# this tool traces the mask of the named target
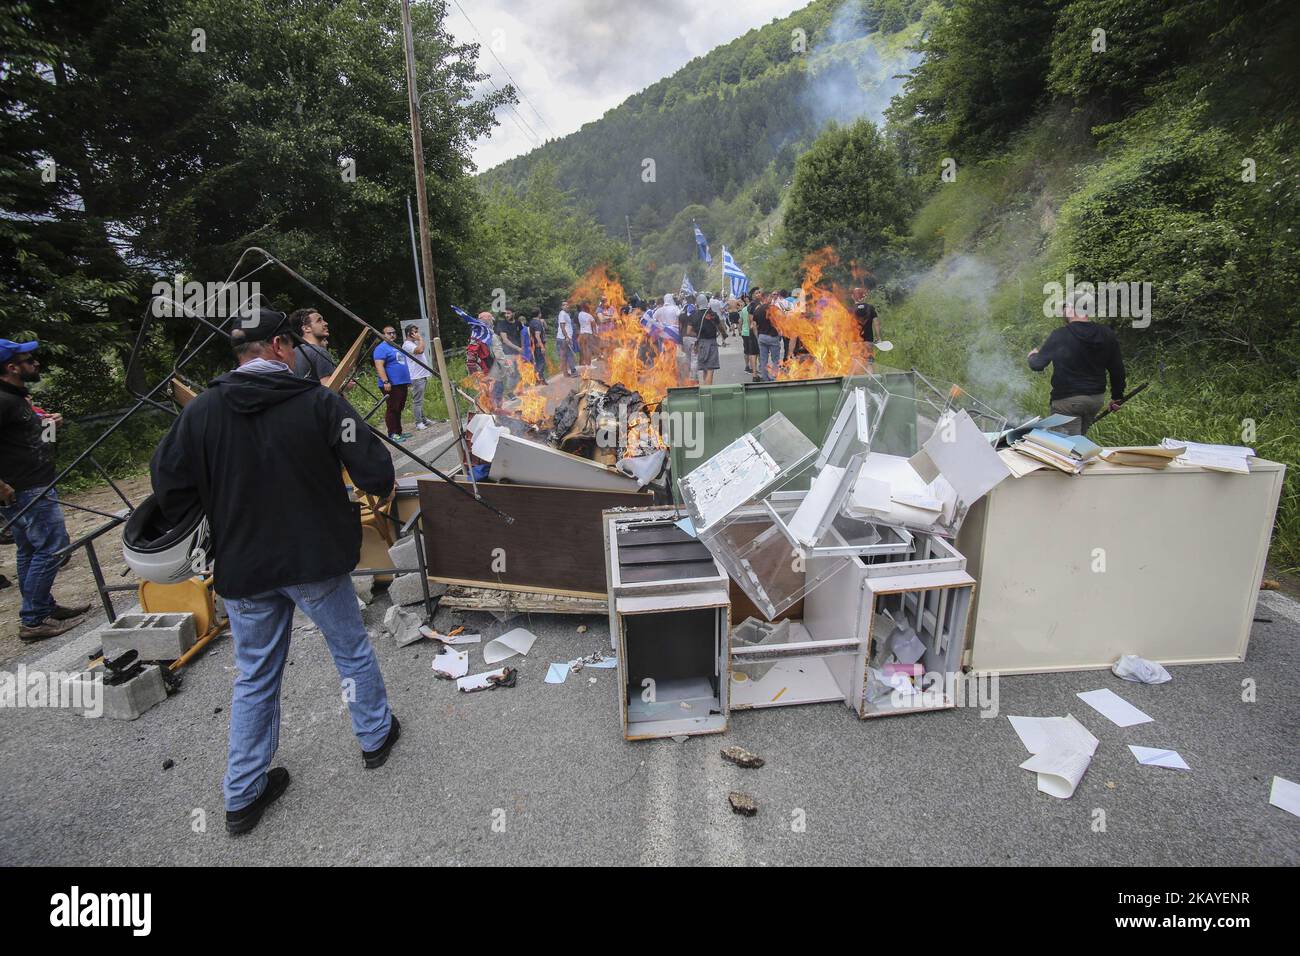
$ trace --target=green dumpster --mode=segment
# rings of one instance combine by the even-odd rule
[[[671,448],[672,492],[675,500],[680,501],[675,482],[749,430],[779,411],[815,445],[821,446],[845,384],[842,376],[801,381],[730,384],[669,389],[660,409],[660,431]],[[898,402],[893,409],[887,403],[874,450],[911,456],[916,450],[916,423],[913,403]],[[892,394],[906,393],[914,386],[912,372],[878,372]],[[793,479],[786,489],[799,491],[808,487],[809,473]],[[864,380],[867,376],[854,376],[849,382]]]

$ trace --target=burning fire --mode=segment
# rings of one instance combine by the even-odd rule
[[[514,395],[520,399],[519,418],[531,425],[539,425],[546,417],[546,397],[539,387],[539,379],[533,365],[521,359],[514,359],[520,378],[514,390]]]
[[[797,338],[808,353],[790,356],[775,372],[776,381],[786,381],[855,374],[863,372],[872,353],[871,346],[863,340],[854,314],[843,302],[850,301],[832,281],[822,282],[823,273],[840,263],[832,248],[827,247],[808,255],[802,263],[805,275],[798,303],[794,310],[774,316],[773,323],[783,336]]]
[[[602,297],[614,312],[612,322],[597,315],[596,352],[606,367],[595,374],[609,385],[617,384],[639,393],[646,404],[655,406],[666,397],[667,389],[685,383],[685,379],[678,375],[678,347],[670,341],[656,342],[641,323],[642,312],[637,309],[625,314],[621,311],[627,303],[627,297],[621,284],[611,277],[605,265],[598,265],[589,271],[579,282],[570,296],[570,303],[585,303],[594,314]]]

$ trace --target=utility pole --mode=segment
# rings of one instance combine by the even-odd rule
[[[420,115],[419,94],[417,90],[413,34],[409,0],[402,0],[402,16],[412,144],[416,187],[418,218],[424,294],[431,338],[445,402],[461,452],[462,462],[468,475],[470,467],[441,341],[433,270]]]

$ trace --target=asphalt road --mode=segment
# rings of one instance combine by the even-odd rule
[[[861,722],[839,703],[736,712],[726,735],[630,743],[621,737],[615,671],[585,669],[558,686],[543,683],[548,664],[609,648],[606,619],[533,615],[502,623],[491,615],[438,612],[442,630],[462,621],[486,641],[514,626],[527,626],[540,637],[529,656],[508,662],[520,671],[517,687],[464,696],[431,675],[432,643],[398,648],[380,627],[387,597],[365,611],[403,736],[384,769],[363,771],[329,656],[318,634],[296,633],[284,684],[279,762],[294,775],[290,788],[253,834],[235,840],[225,834],[221,798],[233,670],[231,641],[224,637],[187,670],[181,691],[134,722],[86,719],[67,711],[0,708],[0,864],[492,864],[850,864],[1295,865],[1300,862],[1300,820],[1267,803],[1273,775],[1300,782],[1300,605],[1278,593],[1262,594],[1246,662],[1172,668],[1174,681],[1157,687],[1125,683],[1104,670],[1001,679],[996,718],[971,708]],[[1035,776],[1017,767],[1027,756],[1006,715],[1048,716],[1072,713],[1102,742],[1074,797],[1062,801],[1036,791]],[[91,624],[8,663],[46,671],[77,668],[100,642]],[[1075,693],[1107,686],[1153,717],[1154,723],[1117,728],[1077,699]],[[1192,768],[1187,772],[1138,765],[1126,744],[1176,748]],[[739,744],[766,758],[762,770],[741,770],[718,756],[728,744]],[[733,788],[753,795],[761,808],[753,819],[732,815],[726,797]],[[412,445],[433,452],[439,435],[421,432]],[[472,673],[484,669],[480,645],[471,652]],[[1242,700],[1245,680],[1254,681],[1255,701]]]
[[[291,770],[294,783],[253,834],[234,840],[224,833],[220,791],[233,669],[228,637],[188,669],[181,691],[134,722],[86,719],[66,711],[0,709],[0,863],[9,864],[655,864],[1054,864],[1295,865],[1300,861],[1300,820],[1267,804],[1273,774],[1300,781],[1296,731],[1300,708],[1300,605],[1276,593],[1263,595],[1246,662],[1173,668],[1173,682],[1155,687],[1125,683],[1104,671],[1004,678],[999,685],[999,716],[986,719],[974,708],[861,722],[839,703],[736,712],[725,735],[630,743],[620,737],[615,671],[587,669],[554,686],[542,682],[548,664],[609,647],[606,620],[539,615],[504,623],[487,614],[437,614],[442,629],[462,619],[486,641],[515,625],[529,626],[540,638],[529,655],[509,661],[520,670],[517,687],[464,696],[431,675],[432,644],[398,648],[380,627],[386,597],[366,609],[392,701],[405,730],[387,767],[363,771],[327,651],[318,636],[297,633],[285,682],[278,762]],[[1035,776],[1017,767],[1027,756],[1005,715],[1051,716],[1072,712],[1102,743],[1073,798],[1061,801],[1036,791]],[[1156,719],[1127,730],[1111,725],[1073,695],[1108,686]],[[27,667],[68,667],[98,641],[93,631],[24,658]],[[1174,748],[1191,764],[1190,772],[1139,766],[1127,743]],[[743,770],[720,759],[719,749],[734,742],[766,758],[763,769]],[[755,818],[734,816],[726,801],[732,788],[750,793],[761,806]],[[1256,681],[1256,702],[1241,701],[1244,678]],[[477,647],[471,657],[472,672],[485,669]]]

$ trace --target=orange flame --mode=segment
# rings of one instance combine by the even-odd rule
[[[520,399],[519,418],[531,425],[539,425],[546,418],[546,397],[539,387],[539,380],[534,365],[516,357],[515,363],[521,379],[514,389],[514,395]]]
[[[585,304],[594,314],[602,298],[613,312],[612,316],[596,316],[596,358],[605,368],[592,374],[610,385],[619,384],[640,394],[644,403],[651,405],[661,402],[666,396],[667,389],[685,383],[684,374],[678,374],[678,348],[673,342],[656,342],[641,323],[642,314],[638,309],[625,314],[621,311],[628,301],[622,285],[610,276],[607,267],[598,264],[580,280],[570,296],[571,304]]]
[[[850,301],[832,280],[822,281],[823,273],[840,263],[838,257],[829,246],[808,255],[803,262],[804,278],[799,299],[794,309],[788,312],[778,310],[772,318],[773,325],[787,338],[796,338],[807,352],[790,356],[775,372],[776,381],[785,381],[857,374],[865,370],[874,350],[864,341],[853,311],[843,303]]]

